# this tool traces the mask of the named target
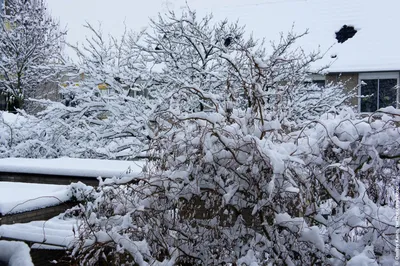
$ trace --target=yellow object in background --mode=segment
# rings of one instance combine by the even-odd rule
[[[12,29],[11,24],[9,21],[6,21],[5,24],[5,29],[7,30],[11,30]]]
[[[109,85],[105,83],[101,83],[99,84],[98,85],[98,89],[103,90],[107,90],[109,86],[107,86]]]

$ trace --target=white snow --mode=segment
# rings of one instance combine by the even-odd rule
[[[88,159],[81,159],[62,157],[64,158],[50,159],[38,159],[16,158],[8,158],[0,159],[0,172],[26,173],[39,174],[63,175],[85,177],[111,177],[115,176],[120,177],[132,176],[141,172],[145,162],[143,161],[124,161],[110,160]]]
[[[374,255],[373,247],[371,246],[367,246],[362,253],[356,255],[350,259],[346,265],[349,266],[378,266],[378,265],[375,261],[375,259],[373,259]]]
[[[0,214],[4,215],[38,209],[51,206],[57,205],[70,199],[70,186],[60,185],[35,184],[11,182],[0,182]]]
[[[299,240],[302,241],[306,241],[311,243],[315,245],[315,247],[319,249],[320,251],[324,252],[325,247],[324,246],[324,242],[320,234],[320,231],[318,227],[316,226],[311,226],[313,227],[305,228],[304,228],[302,232]]]
[[[298,232],[303,228],[305,227],[305,223],[303,218],[299,217],[292,218],[288,213],[280,213],[275,215],[275,224],[278,225],[285,227],[287,227],[290,231],[294,232]]]
[[[6,263],[10,266],[34,266],[31,259],[30,254],[30,250],[27,244],[26,244],[22,242],[8,241],[4,241],[0,240],[0,261]]]
[[[7,124],[24,123],[22,122],[26,121],[26,118],[18,114],[16,114],[5,112],[0,112],[1,116],[0,118],[0,122],[3,122]]]
[[[2,225],[0,228],[0,238],[3,237],[19,240],[29,241],[42,244],[45,249],[51,246],[68,247],[75,238],[75,234],[78,234],[78,221],[74,219],[68,219],[64,220],[59,216],[51,219],[47,221],[36,221],[28,223],[22,224]],[[38,244],[35,246],[40,247]]]

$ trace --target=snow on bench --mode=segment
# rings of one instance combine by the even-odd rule
[[[51,246],[68,248],[73,241],[76,240],[75,235],[78,230],[79,223],[78,220],[72,218],[65,220],[58,216],[46,221],[35,221],[21,224],[3,225],[0,228],[0,238],[11,239],[33,243],[37,243],[34,248],[47,248]]]
[[[62,157],[64,158],[50,159],[38,159],[16,158],[8,158],[0,159],[0,172],[37,174],[85,177],[91,177],[96,178],[100,176],[103,177],[129,177],[141,172],[146,161],[124,161],[110,160],[88,159],[82,159]]]
[[[24,242],[6,241],[0,240],[0,262],[3,262],[10,266],[22,266],[20,265],[29,266],[34,266],[31,259],[30,254],[30,249],[27,244],[23,243]]]
[[[70,200],[71,196],[70,186],[61,185],[36,184],[9,182],[0,182],[0,215],[7,215],[34,210],[57,205]]]

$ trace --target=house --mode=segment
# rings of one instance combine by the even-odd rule
[[[206,11],[213,12],[216,19],[227,18],[232,21],[239,19],[239,24],[245,24],[247,29],[252,30],[254,35],[258,37],[264,37],[268,40],[278,40],[281,32],[286,34],[292,27],[294,32],[301,33],[308,29],[309,33],[298,41],[297,45],[307,52],[319,50],[326,56],[312,67],[316,70],[324,66],[329,65],[322,76],[312,75],[313,81],[320,84],[331,82],[346,82],[343,89],[350,90],[355,88],[359,95],[373,95],[369,97],[354,99],[353,103],[360,112],[372,112],[379,108],[391,105],[400,107],[398,103],[399,98],[400,54],[398,42],[400,38],[398,33],[400,0],[386,0],[382,1],[372,0],[265,0],[263,1],[248,1],[242,4],[234,4],[224,7],[216,7]]]

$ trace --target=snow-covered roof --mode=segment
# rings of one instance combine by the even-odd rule
[[[400,70],[400,49],[398,45],[399,35],[398,35],[400,11],[400,0],[387,0],[383,1],[371,0],[261,0],[259,1],[246,1],[242,4],[211,8],[207,11],[213,12],[216,18],[220,19],[226,17],[230,20],[238,19],[241,24],[246,24],[247,29],[253,31],[256,37],[264,37],[268,40],[277,40],[280,32],[288,32],[294,24],[294,32],[301,32],[309,28],[309,35],[305,37],[298,43],[307,51],[316,50],[320,44],[321,51],[328,51],[325,59],[318,63],[322,65],[335,61],[328,71],[333,72],[359,72],[382,71]],[[335,38],[335,32],[339,31],[343,25],[354,26],[357,31],[354,37],[340,44]],[[336,55],[335,60],[330,57]]]

